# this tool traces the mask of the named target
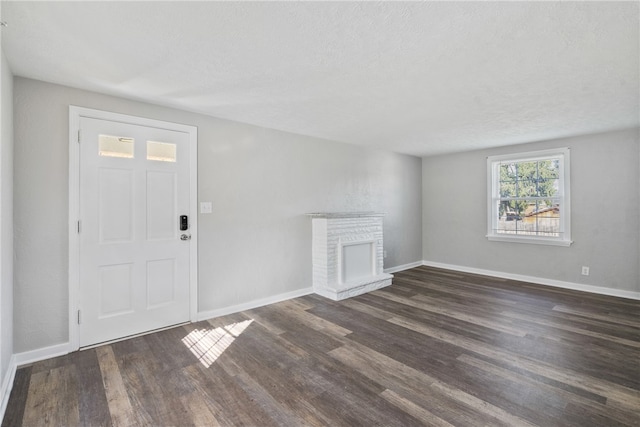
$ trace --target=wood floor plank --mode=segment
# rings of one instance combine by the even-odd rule
[[[615,401],[622,407],[629,409],[640,409],[639,391],[604,380],[586,376],[578,372],[559,369],[544,362],[531,360],[525,356],[518,355],[504,349],[494,349],[482,343],[463,337],[453,336],[441,330],[437,330],[428,326],[416,323],[410,320],[398,317],[389,320],[389,322],[398,324],[424,334],[456,345],[473,352],[504,361],[508,361],[515,365],[523,367],[538,374],[552,377],[573,386],[597,392],[608,399]]]
[[[109,345],[96,348],[96,350],[99,366],[102,373],[102,378],[104,390],[107,400],[112,422],[115,427],[147,424],[140,416],[134,412],[112,349]]]
[[[248,318],[261,325],[267,329],[271,335],[278,335],[282,334],[286,331],[280,328],[279,328],[272,322],[261,315],[258,310],[250,310],[246,312]]]
[[[356,363],[352,362],[357,359],[355,353],[347,347],[344,347],[331,352],[334,356],[339,357],[346,363],[354,363],[350,366],[355,369],[365,369],[371,375],[375,375],[375,371],[385,372],[389,370],[396,371],[403,371],[410,374],[414,378],[422,385],[422,389],[427,388],[473,409],[498,421],[504,425],[512,425],[531,426],[532,424],[497,407],[464,391],[449,386],[436,378],[414,369],[410,368],[403,364],[398,362],[391,358],[368,349],[360,354],[361,359]],[[394,389],[394,384],[390,383],[389,387]],[[345,352],[350,352],[352,353],[345,357]],[[378,377],[379,381],[384,379]]]
[[[570,307],[565,305],[560,304],[553,307],[554,311],[573,314],[580,316],[587,319],[596,319],[606,323],[604,324],[610,323],[630,326],[636,328],[640,328],[640,316],[634,316],[636,318],[626,319],[613,315],[610,313],[599,313],[592,310],[587,310]]]
[[[419,309],[375,295],[367,294],[361,298],[367,304],[382,310],[392,313],[386,320],[400,315],[411,319],[440,327],[453,333],[482,340],[489,342],[501,341],[507,338],[522,338],[512,334],[505,334],[497,330],[465,321],[461,320],[431,311]]]
[[[112,426],[111,416],[105,391],[102,374],[98,361],[96,350],[86,350],[88,351],[79,352],[74,361],[75,370],[74,371],[79,390],[83,390],[78,395],[78,400],[80,420],[80,425],[87,426]]]
[[[194,363],[194,359],[193,354],[186,345],[179,346],[175,346],[175,342],[181,342],[187,335],[183,328],[178,327],[166,330],[156,333],[148,335],[144,337],[148,345],[149,351],[156,356],[155,360],[157,360],[159,364],[158,368],[164,371],[171,371],[182,368]]]
[[[515,383],[521,384],[523,383],[532,385],[549,395],[558,395],[578,406],[584,408],[588,408],[588,411],[583,411],[582,414],[588,413],[590,414],[594,413],[604,417],[611,418],[616,421],[625,424],[631,425],[638,421],[638,414],[630,411],[617,411],[613,412],[609,411],[606,405],[606,398],[602,401],[586,398],[578,394],[572,393],[564,389],[555,387],[545,383],[537,381],[527,377],[484,361],[475,357],[464,354],[457,359],[462,362],[486,371],[491,374],[509,379]]]
[[[237,358],[226,358],[219,364],[226,372],[233,372],[233,377],[236,383],[253,401],[257,403],[275,425],[323,425],[322,417],[311,407],[305,404],[309,396],[316,396],[316,392],[296,394],[297,399],[291,399],[287,386],[282,380],[282,373],[267,372],[263,369],[258,361],[245,359],[241,362],[236,363]],[[300,388],[293,386],[298,390]]]
[[[179,399],[174,398],[192,390],[191,383],[184,384],[174,380],[176,371],[163,371],[162,367],[166,366],[159,361],[163,354],[141,354],[137,353],[123,360],[118,360],[118,366],[122,375],[123,381],[136,413],[141,413],[150,419],[152,425],[180,425],[191,418]],[[154,381],[148,380],[154,377]]]
[[[640,326],[633,326],[624,324],[617,322],[610,322],[598,317],[594,312],[593,318],[557,310],[554,307],[551,311],[547,310],[541,311],[527,307],[518,307],[517,313],[551,321],[558,322],[563,325],[572,326],[615,337],[637,341],[640,337]],[[511,310],[504,310],[499,313],[509,312]],[[511,320],[517,322],[516,318]]]
[[[291,316],[293,321],[307,326],[318,331],[326,331],[331,335],[335,335],[339,337],[343,337],[351,333],[351,331],[324,319],[316,316],[306,310],[313,308],[306,305],[304,310],[296,309],[299,306],[288,301],[285,301],[274,306],[275,309],[287,311],[288,315]]]
[[[412,400],[423,409],[432,413],[444,420],[459,425],[473,425],[476,421],[488,426],[494,424],[498,421],[475,412],[466,406],[458,404],[447,396],[429,390],[435,379],[398,361],[383,354],[372,351],[366,346],[351,342],[350,345],[331,351],[330,355],[353,369],[361,372],[372,380],[392,391],[407,398],[410,396]]]
[[[501,313],[505,316],[516,319],[523,320],[545,326],[548,326],[600,339],[611,341],[628,346],[636,348],[640,348],[640,341],[622,338],[614,335],[606,334],[592,331],[587,329],[565,324],[559,321],[547,320],[520,313],[510,312]]]
[[[344,426],[562,426],[589,427],[640,426],[640,301],[593,294],[424,266],[396,273],[392,286],[342,301],[332,301],[313,294],[269,305],[38,362],[17,371],[2,426],[9,426]]]
[[[22,425],[24,415],[25,407],[24,403],[26,402],[29,390],[29,385],[32,372],[32,366],[26,366],[18,369],[15,375],[13,387],[10,395],[2,424],[2,427],[9,427]]]
[[[386,389],[380,395],[395,406],[412,415],[427,426],[442,427],[453,427],[453,425],[444,420],[443,420],[427,410],[417,405],[411,401],[388,389]]]
[[[215,365],[206,368],[200,364],[188,366],[182,370],[185,376],[193,384],[195,392],[201,395],[210,411],[219,423],[224,426],[242,425],[247,426],[262,426],[269,427],[278,425],[267,409],[262,406],[262,400],[256,399],[259,393],[249,393],[243,383],[228,375],[222,367]]]
[[[193,420],[193,425],[198,426],[220,427],[221,425],[212,412],[207,404],[205,397],[197,391],[195,391],[189,394],[179,396],[179,398],[185,408],[189,411],[192,422]]]
[[[50,370],[36,373],[31,376],[28,396],[26,401],[22,426],[47,426],[70,425],[79,425],[79,412],[77,399],[66,399],[65,396],[77,396],[77,391],[69,366],[62,366]]]
[[[473,324],[483,326],[487,328],[521,337],[526,336],[526,331],[520,328],[516,328],[505,325],[507,322],[501,323],[486,319],[480,316],[472,315],[452,309],[448,309],[433,305],[432,301],[420,301],[416,299],[396,296],[388,292],[380,291],[376,291],[375,294],[399,303],[412,306],[421,310],[428,311]]]
[[[394,313],[376,308],[361,302],[355,299],[348,299],[341,302],[343,306],[363,313],[383,320],[387,320],[395,315]]]

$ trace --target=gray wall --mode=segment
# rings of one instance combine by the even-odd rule
[[[387,268],[421,260],[421,159],[414,157],[311,138],[218,119],[196,114],[107,96],[17,77],[14,85],[15,111],[15,352],[21,352],[65,342],[68,338],[68,286],[67,282],[68,244],[68,108],[69,104],[198,126],[198,169],[199,201],[213,201],[214,214],[199,215],[199,311],[206,312],[311,287],[311,222],[304,214],[309,212],[370,210],[386,212],[384,241],[388,256],[384,263]]]
[[[5,377],[8,373],[9,364],[13,351],[13,77],[7,61],[4,55],[0,50],[1,69],[0,74],[0,188],[0,339],[0,384],[4,383]]]
[[[639,128],[629,130],[584,136],[448,155],[423,158],[423,258],[428,261],[589,285],[632,291],[640,291],[639,250],[640,218],[638,185],[639,181]],[[569,247],[561,247],[487,241],[486,237],[487,230],[486,156],[531,151],[565,146],[571,148],[571,223],[573,244]],[[590,267],[590,276],[581,276],[582,265]]]

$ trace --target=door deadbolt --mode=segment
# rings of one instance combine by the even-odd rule
[[[181,232],[182,231],[184,231],[188,230],[189,226],[188,216],[186,215],[181,215],[179,219],[180,219],[179,223]]]
[[[182,234],[180,237],[181,240],[184,241],[189,240],[191,239],[191,235],[186,234]]]

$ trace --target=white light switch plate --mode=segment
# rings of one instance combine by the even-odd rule
[[[204,214],[208,213],[212,213],[212,202],[201,202],[200,205],[200,213]]]

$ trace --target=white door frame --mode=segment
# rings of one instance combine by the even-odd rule
[[[197,235],[197,127],[115,113],[70,105],[69,110],[69,210],[68,214],[69,240],[69,351],[79,350],[79,335],[78,316],[80,289],[79,277],[80,265],[80,251],[78,227],[80,202],[80,152],[79,148],[80,128],[80,118],[83,117],[165,129],[189,134],[190,165],[190,230],[192,237],[190,241],[190,263],[189,267],[190,285],[189,292],[190,318],[192,322],[197,321],[197,284],[198,270]]]

